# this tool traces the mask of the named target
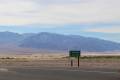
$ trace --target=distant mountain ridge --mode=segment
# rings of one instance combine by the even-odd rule
[[[11,44],[12,46],[12,42],[15,46],[23,48],[33,48],[37,49],[56,50],[60,51],[71,50],[75,50],[92,51],[113,51],[120,50],[120,43],[118,43],[110,41],[94,38],[89,37],[85,37],[76,35],[65,35],[53,33],[50,33],[44,32],[36,34],[32,33],[21,34],[10,32],[0,32],[0,44]],[[0,47],[2,47],[1,45]]]
[[[0,44],[4,44],[2,43],[6,44],[11,43],[15,43],[19,41],[21,38],[22,40],[22,35],[21,35],[17,33],[10,32],[6,31],[7,32],[0,32]]]

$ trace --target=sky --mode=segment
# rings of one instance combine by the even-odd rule
[[[120,0],[0,0],[0,31],[8,31],[20,33],[32,33],[45,32],[49,32],[63,34],[76,35],[80,35],[90,37],[94,37],[113,41],[120,42]]]

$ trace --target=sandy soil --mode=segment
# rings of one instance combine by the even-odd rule
[[[72,59],[67,58],[68,56],[68,54],[32,54],[22,55],[14,54],[12,55],[0,55],[0,66],[1,68],[8,67],[58,67],[71,68],[70,64],[70,60]],[[106,69],[111,70],[120,71],[120,59],[80,59],[80,67],[78,68],[83,69]],[[77,67],[77,60],[75,59],[73,59],[74,64],[73,68],[76,67]]]
[[[79,80],[77,79],[82,80],[120,80],[120,59],[116,58],[110,59],[80,59],[80,65],[78,69],[77,65],[77,59],[72,59],[74,63],[74,65],[72,68],[70,64],[71,59],[67,57],[69,56],[65,54],[29,54],[30,55],[26,54],[28,55],[1,55],[0,58],[0,80]],[[91,56],[90,54],[89,56]]]
[[[65,54],[33,54],[35,55],[31,54],[33,55],[4,55],[3,57],[3,54],[0,58],[0,68],[3,68],[8,67],[6,68],[10,67],[8,68],[19,67],[37,68],[44,67],[49,67],[53,68],[58,67],[67,68],[71,68],[71,64],[70,63],[71,59],[65,57],[69,56]],[[107,70],[111,70],[120,71],[120,59],[101,59],[103,60],[97,59],[80,59],[80,67],[78,68],[83,69],[92,69],[92,70],[96,69],[103,70],[101,69]],[[77,60],[75,59],[73,59],[74,65],[72,68],[76,68],[77,66]]]

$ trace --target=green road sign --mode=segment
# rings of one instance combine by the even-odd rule
[[[79,66],[79,62],[81,54],[81,51],[69,51],[69,56],[72,57],[79,59],[78,60],[78,68]],[[73,65],[73,60],[71,60],[71,68]]]
[[[69,56],[71,57],[75,57],[76,58],[80,57],[81,53],[81,51],[69,51]]]

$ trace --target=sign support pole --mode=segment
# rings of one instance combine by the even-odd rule
[[[78,56],[78,69],[80,65],[79,61],[80,63],[80,56]]]
[[[71,60],[71,67],[73,67],[73,60]]]

